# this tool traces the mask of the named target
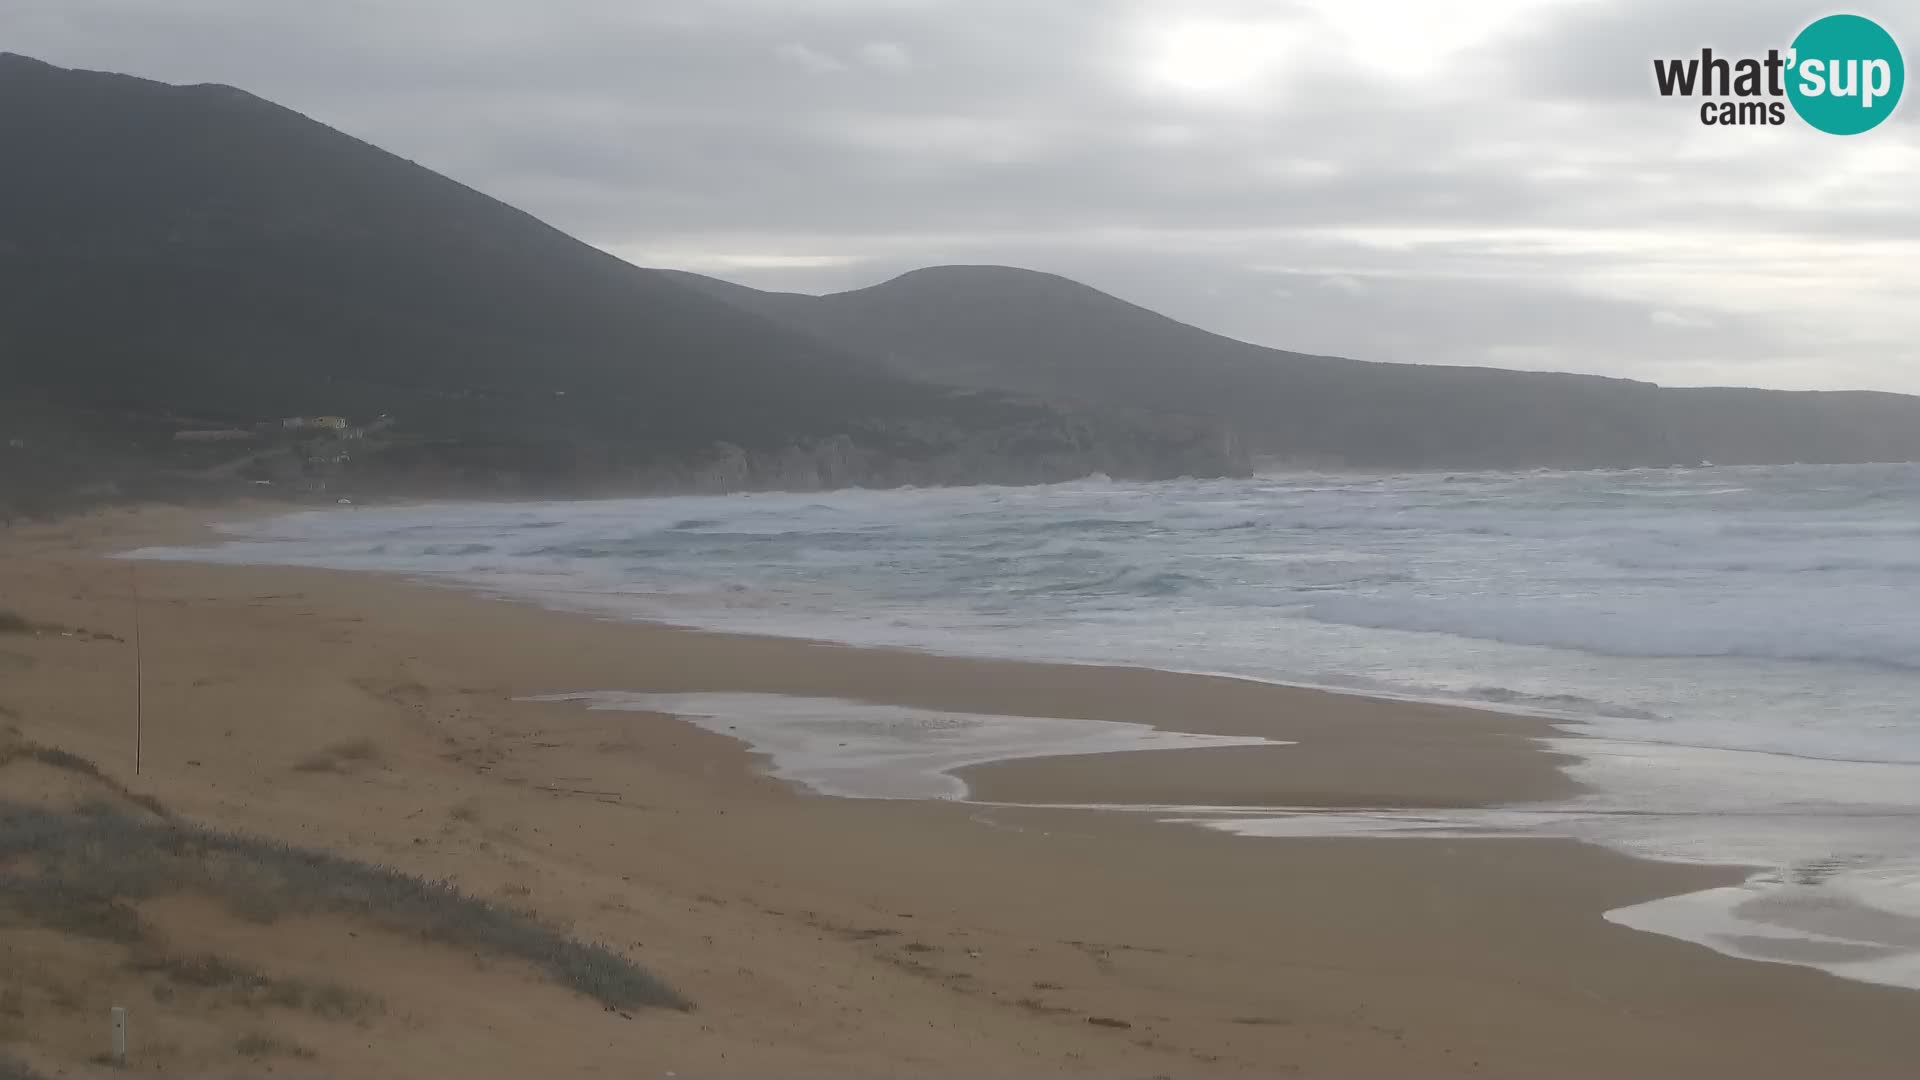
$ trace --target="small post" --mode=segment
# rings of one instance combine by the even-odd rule
[[[111,1028],[112,1058],[115,1065],[119,1067],[126,1067],[128,1059],[127,1044],[126,1011],[124,1007],[114,1006],[111,1010]]]

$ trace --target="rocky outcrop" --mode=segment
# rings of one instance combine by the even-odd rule
[[[1139,480],[1248,475],[1252,468],[1225,436],[1128,440],[1111,438],[1073,442],[1054,433],[1029,432],[1019,436],[975,436],[912,455],[888,454],[843,434],[815,442],[756,452],[730,443],[717,444],[708,456],[648,468],[615,482],[626,490],[714,493],[753,490],[819,490],[854,487],[878,488],[970,484],[1022,485],[1061,482],[1097,474]]]

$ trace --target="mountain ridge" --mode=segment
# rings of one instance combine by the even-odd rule
[[[859,483],[1052,480],[1101,471],[1143,477],[1241,470],[1219,437],[1146,418],[1046,406],[1011,395],[933,386],[617,259],[483,193],[247,92],[74,71],[18,57],[0,60],[0,136],[11,156],[0,176],[0,385],[0,423],[38,432],[38,445],[62,445],[54,412],[70,411],[69,428],[101,431],[97,468],[72,460],[45,465],[71,487],[149,457],[177,474],[209,459],[167,444],[178,430],[256,425],[287,415],[397,416],[380,444],[329,452],[358,485],[587,492]],[[0,470],[24,471],[18,454],[0,457]]]
[[[1351,359],[1270,348],[1194,327],[1059,275],[1013,267],[957,265],[914,269],[874,285],[816,296],[761,291],[685,273],[679,278],[733,304],[853,351],[867,352],[903,373],[959,386],[988,387],[1092,405],[1152,409],[1230,425],[1251,453],[1281,462],[1368,468],[1490,468],[1656,466],[1711,460],[1732,463],[1842,462],[1920,459],[1920,398],[1880,391],[1786,391],[1733,387],[1671,387],[1614,376]]]

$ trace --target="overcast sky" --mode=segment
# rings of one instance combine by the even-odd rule
[[[1694,105],[1653,93],[1652,58],[1783,48],[1826,4],[1751,0],[624,0],[3,0],[0,48],[71,66],[244,87],[467,183],[635,263],[693,269],[755,286],[817,293],[870,284],[917,265],[997,262],[1062,273],[1200,326],[1264,344],[1372,359],[1588,371],[1669,383],[1920,391],[1920,101],[1868,134],[1837,138],[1805,127],[1703,128]],[[1920,61],[1920,7],[1876,0],[1845,8],[1878,19]]]

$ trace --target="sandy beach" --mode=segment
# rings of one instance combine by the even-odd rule
[[[1740,871],[1654,864],[1563,841],[1260,840],[1229,837],[1132,813],[817,797],[765,776],[741,743],[671,717],[520,700],[586,690],[777,693],[980,713],[1127,721],[1186,732],[1264,736],[1296,745],[1025,759],[964,770],[975,797],[986,802],[1458,807],[1552,798],[1573,790],[1531,718],[1145,670],[984,661],[615,622],[379,577],[313,570],[113,561],[113,551],[192,539],[219,513],[149,508],[0,532],[0,606],[48,629],[0,635],[0,730],[90,760],[111,780],[190,821],[371,860],[516,906],[642,963],[697,1007],[613,1012],[510,961],[319,917],[254,924],[187,896],[146,902],[140,910],[177,945],[376,995],[384,1007],[348,1022],[165,993],[106,945],[0,917],[0,1048],[48,1075],[99,1073],[109,1005],[134,1013],[139,1070],[180,1074],[250,1070],[234,1041],[260,1027],[304,1051],[273,1066],[287,1074],[708,1075],[1905,1076],[1920,1050],[1920,995],[1722,955],[1603,922],[1606,909],[1740,879]],[[0,768],[0,799],[57,800],[66,781],[20,763]],[[133,762],[135,586],[140,596],[143,749],[138,776]]]

